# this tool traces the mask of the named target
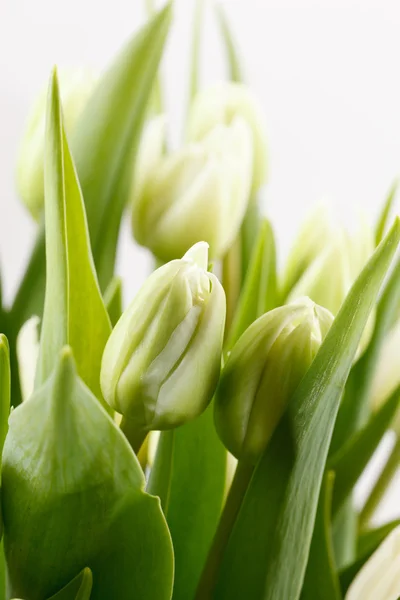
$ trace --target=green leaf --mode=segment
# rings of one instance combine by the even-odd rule
[[[3,471],[2,504],[4,519],[4,539],[11,595],[23,598],[46,598],[61,588],[86,566],[94,573],[91,600],[123,599],[128,600],[170,600],[173,582],[173,553],[169,532],[158,500],[144,492],[144,476],[136,457],[120,430],[77,375],[70,348],[64,348],[53,373],[29,400],[13,411],[3,453]]]
[[[375,236],[375,242],[377,247],[383,238],[388,225],[389,216],[394,202],[398,187],[398,181],[395,181],[390,190],[380,213],[376,227]]]
[[[235,343],[250,324],[267,311],[276,307],[278,303],[277,284],[276,253],[275,241],[272,226],[268,220],[264,220],[260,226],[258,237],[254,248],[232,325],[229,338],[228,348],[232,348]]]
[[[158,68],[171,18],[171,7],[169,4],[131,39],[102,77],[81,116],[71,140],[71,145],[85,202],[94,257],[101,287],[105,289],[112,277],[121,216],[129,196],[131,180],[134,169],[134,159],[146,113],[146,109]],[[20,327],[33,313],[41,316],[43,307],[45,272],[44,234],[41,228],[28,266],[13,305],[12,313],[16,337]]]
[[[93,582],[92,572],[89,568],[85,568],[69,583],[59,592],[49,598],[49,600],[90,600]]]
[[[335,472],[335,484],[333,493],[332,508],[333,515],[335,515],[349,495],[372,457],[383,436],[391,424],[400,404],[400,385],[382,406],[370,419],[366,426],[351,437],[345,445],[334,455],[329,459],[329,468]]]
[[[135,158],[149,99],[158,69],[171,19],[171,4],[169,3],[158,13],[136,35],[126,46],[103,77],[84,110],[71,140],[71,144],[85,200],[90,234],[97,271],[102,289],[106,287],[113,276],[116,248],[122,214],[129,197]]]
[[[231,80],[237,82],[242,82],[242,75],[237,45],[234,39],[232,31],[224,10],[221,3],[216,3],[215,8],[218,21],[227,56]]]
[[[113,328],[114,327],[122,314],[122,279],[119,277],[114,277],[111,281],[106,290],[104,296],[104,302]]]
[[[356,431],[366,424],[369,418],[371,408],[370,396],[371,386],[382,346],[386,336],[397,316],[400,303],[400,259],[397,260],[385,285],[378,303],[373,333],[367,349],[351,370],[344,397],[340,407],[330,450],[330,454],[336,453]]]
[[[3,334],[0,334],[0,460],[8,428],[8,421],[10,410],[10,397],[11,393],[10,378],[10,358],[9,347],[7,339]]]
[[[340,590],[340,586],[334,562],[331,534],[331,507],[332,493],[335,479],[334,474],[331,470],[325,474],[325,478],[321,489],[314,529],[303,587],[301,595],[301,600],[339,600],[342,598]]]
[[[400,520],[396,519],[375,528],[365,530],[360,532],[357,543],[357,554],[359,558],[368,554],[370,556],[390,533],[395,528],[400,525]]]
[[[256,467],[225,553],[217,589],[219,600],[246,598],[250,600],[299,600],[307,563],[324,469],[335,419],[347,377],[365,325],[400,238],[400,224],[397,219],[395,225],[374,254],[354,284],[311,366],[296,391],[289,405],[288,413],[277,429],[264,455]]]
[[[187,600],[194,597],[195,592],[218,521],[222,507],[225,488],[227,453],[216,434],[213,422],[213,408],[211,405],[198,419],[171,432],[162,432],[155,463],[153,469],[155,473],[150,480],[148,491],[161,496],[174,547],[176,569],[173,596],[173,600]]]
[[[101,361],[104,348],[111,331],[111,325],[100,291],[93,262],[82,195],[64,129],[57,76],[54,72],[50,82],[47,113],[45,159],[45,207],[47,275],[45,303],[41,333],[40,348],[36,378],[37,387],[46,380],[54,369],[61,348],[69,344],[74,351],[80,376],[98,398],[102,399],[99,382]]]

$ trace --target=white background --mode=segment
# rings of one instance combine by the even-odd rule
[[[306,209],[327,195],[346,218],[350,207],[363,206],[373,218],[389,187],[398,174],[400,163],[400,5],[397,0],[224,0],[241,48],[246,77],[261,98],[268,122],[270,157],[270,172],[265,211],[275,220],[283,255]],[[61,66],[85,64],[102,69],[123,42],[144,20],[142,0],[0,0],[0,256],[6,298],[11,299],[32,241],[35,227],[16,197],[14,182],[14,167],[18,143],[29,107],[37,91],[45,83],[53,63]],[[177,124],[185,105],[187,56],[193,4],[192,0],[175,0],[176,20],[163,66],[171,119]],[[117,263],[127,282],[126,293],[129,298],[143,279],[149,264],[148,254],[134,246],[126,226]],[[205,81],[219,80],[224,74],[220,43],[212,17],[209,13],[206,21],[202,70]],[[386,506],[385,516],[396,512],[396,500]]]

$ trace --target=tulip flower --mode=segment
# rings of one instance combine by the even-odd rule
[[[101,372],[101,387],[105,400],[129,422],[130,429],[146,433],[151,430],[162,430],[176,427],[194,418],[204,411],[212,397],[219,377],[225,318],[225,297],[223,289],[216,276],[207,271],[208,254],[206,243],[197,243],[182,259],[173,261],[159,268],[151,275],[118,322],[107,343],[103,356]]]
[[[235,118],[230,125],[219,124],[199,142],[190,142],[181,149],[168,155],[164,155],[165,124],[162,118],[157,117],[155,122],[151,123],[144,136],[140,151],[133,194],[132,223],[135,238],[140,244],[149,248],[159,259],[166,261],[181,257],[194,243],[204,240],[209,244],[210,254],[213,258],[221,257],[228,250],[240,227],[249,201],[252,169],[252,153],[251,132],[245,120],[239,117]]]
[[[238,459],[256,463],[267,445],[294,391],[313,360],[333,320],[331,313],[306,297],[290,304],[273,310],[260,317],[246,330],[235,345],[224,367],[216,394],[215,411],[215,424],[221,439],[230,452]]]
[[[44,204],[44,148],[45,126],[45,115],[47,92],[47,86],[40,92],[32,108],[20,146],[17,164],[16,180],[19,194],[23,202],[36,221],[40,218]],[[71,134],[92,92],[97,79],[92,71],[88,69],[81,68],[73,70],[69,69],[59,71],[61,93],[63,102],[64,120],[67,132]]]
[[[345,600],[398,600],[400,593],[400,526],[392,531],[362,568],[357,575],[350,586],[346,595]]]
[[[252,136],[253,152],[252,187],[254,193],[265,183],[267,171],[266,127],[264,113],[257,98],[244,84],[232,82],[224,82],[203,90],[198,94],[194,101],[189,114],[187,134],[189,140],[201,140],[219,124],[229,125],[238,117],[244,119],[250,128]]]
[[[357,231],[351,234],[343,226],[329,223],[330,219],[329,213],[325,213],[325,218],[320,218],[324,211],[318,211],[318,222],[314,215],[305,225],[289,256],[284,287],[289,290],[288,302],[306,295],[315,302],[326,308],[336,316],[351,286],[372,253],[374,247],[374,243],[371,229],[362,221]],[[295,271],[296,265],[298,270],[296,275]]]

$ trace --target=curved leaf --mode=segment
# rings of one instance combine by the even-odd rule
[[[111,281],[106,290],[104,296],[104,302],[113,328],[121,316],[123,311],[122,304],[122,281],[120,277],[114,277]]]
[[[113,598],[128,600],[170,600],[173,581],[173,553],[169,532],[158,500],[144,492],[144,476],[136,457],[120,430],[77,375],[70,348],[64,348],[54,372],[29,400],[13,411],[4,450],[2,501],[4,520],[4,539],[10,592],[18,597],[46,598],[71,580],[75,573],[88,566],[94,574],[91,600],[109,600]]]
[[[398,187],[398,181],[395,181],[390,190],[381,210],[376,227],[375,236],[375,242],[377,247],[381,241],[385,234],[386,229],[388,224],[389,216],[394,202]]]
[[[131,39],[101,78],[80,118],[71,140],[71,146],[84,197],[94,258],[101,287],[105,289],[111,279],[114,265],[116,245],[122,213],[129,196],[132,173],[134,169],[134,158],[146,112],[147,106],[162,54],[171,18],[171,7],[169,4],[158,13]],[[32,255],[12,308],[13,323],[16,335],[21,325],[33,314],[41,316],[43,307],[45,272],[44,231],[41,227]]]
[[[233,600],[245,597],[251,600],[299,600],[308,558],[322,479],[334,423],[342,394],[362,333],[386,272],[396,250],[400,237],[400,225],[397,219],[392,229],[372,257],[354,284],[311,366],[296,391],[289,405],[288,412],[273,436],[271,442],[256,468],[227,547],[217,588],[219,600],[228,599]]]
[[[101,359],[106,342],[111,332],[111,324],[101,294],[93,262],[83,200],[75,169],[65,134],[57,76],[54,72],[50,82],[48,99],[45,156],[45,213],[46,235],[46,267],[47,271],[45,305],[41,332],[40,347],[36,378],[36,387],[45,381],[54,369],[61,348],[69,344],[74,351],[80,376],[98,398],[102,398],[99,384]]]
[[[236,43],[234,40],[231,28],[221,3],[217,3],[215,6],[217,17],[227,56],[230,73],[230,80],[237,82],[242,82],[242,77],[239,56]]]
[[[66,586],[59,592],[52,596],[47,600],[90,600],[93,582],[92,572],[89,568],[85,568]]]
[[[375,451],[383,436],[391,424],[400,404],[400,386],[395,391],[379,410],[373,415],[365,427],[355,434],[329,461],[329,468],[335,472],[335,483],[332,502],[332,513],[335,515],[351,492]]]
[[[325,478],[321,489],[314,529],[306,571],[301,596],[301,600],[338,600],[342,599],[339,581],[334,562],[331,534],[331,506],[332,494],[335,478],[334,473],[331,471],[325,474]]]
[[[10,358],[9,347],[7,339],[4,335],[0,333],[0,461],[6,436],[8,429],[8,421],[10,410],[10,397],[11,393],[10,376]]]

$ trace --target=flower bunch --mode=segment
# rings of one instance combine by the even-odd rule
[[[400,240],[400,221],[387,226],[395,191],[388,196],[375,231],[363,222],[352,235],[321,209],[304,224],[281,273],[277,265],[274,229],[262,212],[259,199],[268,167],[264,118],[260,103],[240,79],[235,45],[224,12],[217,13],[228,55],[232,81],[193,92],[181,147],[169,147],[166,125],[168,121],[159,104],[157,73],[171,21],[170,4],[150,18],[98,80],[83,71],[69,79],[52,72],[46,98],[40,96],[23,140],[18,167],[19,194],[37,222],[37,241],[12,306],[0,304],[0,424],[1,498],[0,599],[59,600],[397,600],[400,595],[400,532],[398,520],[376,527],[371,520],[400,461],[398,440],[363,507],[354,502],[354,489],[388,429],[398,438],[400,379],[396,358],[400,310],[400,264],[395,257]],[[121,282],[114,270],[121,220],[128,211],[135,239],[155,255],[155,269],[124,309]],[[193,55],[199,54],[197,29]],[[191,81],[198,81],[194,63]]]

